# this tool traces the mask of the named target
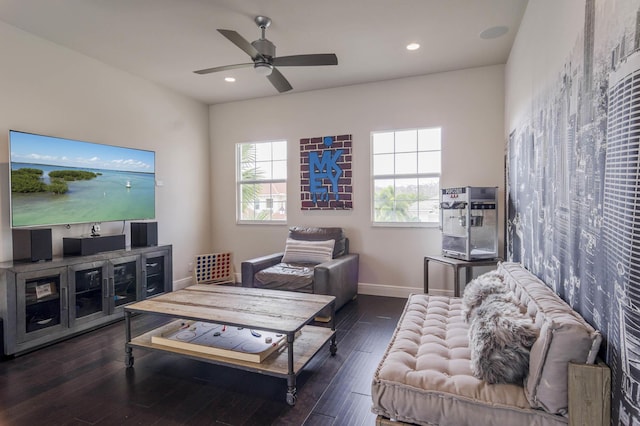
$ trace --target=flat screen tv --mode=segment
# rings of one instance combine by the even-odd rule
[[[132,220],[155,219],[155,152],[46,136],[10,130],[9,135],[10,165],[10,186],[11,226],[14,228]]]

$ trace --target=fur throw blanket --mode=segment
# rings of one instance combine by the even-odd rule
[[[473,375],[490,383],[512,383],[521,384],[528,373],[530,348],[538,337],[538,330],[531,319],[522,312],[515,297],[505,284],[502,276],[494,270],[473,280],[466,286],[462,300],[464,320],[469,323],[469,341],[471,352],[471,366]]]

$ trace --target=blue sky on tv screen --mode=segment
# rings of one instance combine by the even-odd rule
[[[155,152],[114,146],[38,135],[14,131],[10,131],[11,162],[16,163],[39,164],[58,166],[133,172],[154,173],[154,162]]]

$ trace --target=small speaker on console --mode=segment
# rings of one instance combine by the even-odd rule
[[[117,234],[119,235],[114,235],[74,238],[63,238],[63,256],[86,256],[108,251],[123,250],[125,249],[125,234]]]
[[[140,247],[157,246],[158,244],[157,222],[131,222],[131,247]]]
[[[13,257],[14,261],[28,261],[35,262],[43,260],[52,260],[52,234],[51,229],[12,229],[13,249]]]

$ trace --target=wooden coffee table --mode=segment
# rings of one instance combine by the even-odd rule
[[[202,361],[280,377],[287,379],[286,402],[294,406],[296,399],[296,376],[327,341],[331,341],[329,347],[331,355],[335,355],[337,349],[335,331],[335,297],[331,296],[265,289],[200,284],[125,306],[126,341],[125,346],[125,366],[132,367],[134,363],[133,347],[171,353]],[[131,334],[131,317],[133,313],[150,314],[174,318],[178,321],[191,320],[223,324],[232,327],[252,328],[286,335],[286,344],[261,362],[254,362],[153,343],[152,337],[161,335],[175,326],[173,322],[133,338]],[[331,309],[330,328],[309,325],[320,312],[329,305]]]

